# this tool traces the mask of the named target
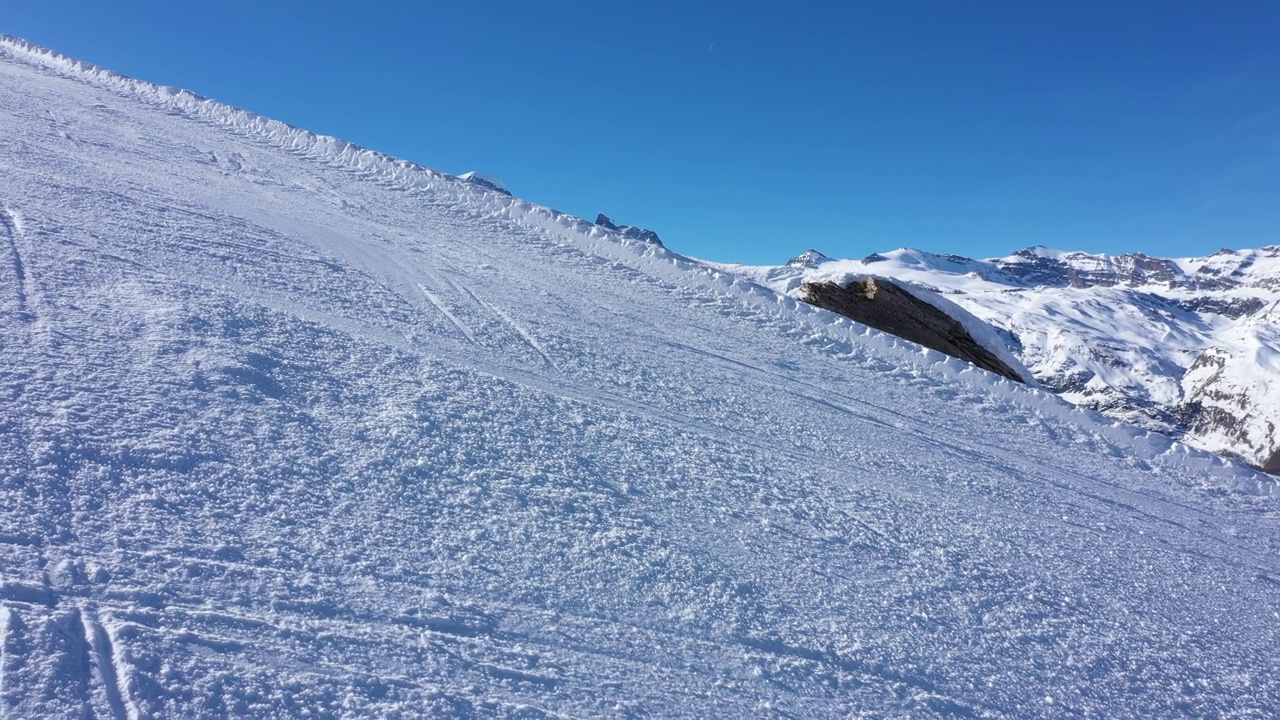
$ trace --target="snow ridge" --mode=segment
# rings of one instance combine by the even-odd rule
[[[40,47],[20,38],[0,34],[0,51],[9,57],[45,67],[66,76],[95,84],[182,112],[192,117],[223,126],[242,134],[256,137],[282,149],[300,153],[394,180],[409,188],[431,188],[447,178],[444,174],[334,137],[315,133],[204,97],[183,89],[152,84]]]

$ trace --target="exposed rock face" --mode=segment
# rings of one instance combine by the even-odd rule
[[[1176,305],[1182,309],[1201,314],[1219,315],[1233,319],[1239,319],[1246,316],[1255,315],[1267,306],[1267,301],[1261,298],[1254,297],[1248,298],[1225,298],[1201,296],[1185,300],[1175,301]]]
[[[1276,303],[1269,310],[1252,315],[1239,327],[1230,344],[1205,350],[1191,364],[1182,379],[1184,397],[1178,411],[1188,426],[1188,432],[1212,449],[1239,459],[1272,474],[1280,474],[1280,435],[1274,397],[1273,377],[1280,365],[1280,318]]]
[[[965,361],[1017,382],[1025,382],[1018,372],[977,341],[960,321],[892,282],[878,278],[864,278],[853,282],[846,287],[833,282],[815,282],[802,284],[800,298],[806,302]]]
[[[1000,268],[1019,280],[1042,285],[1077,288],[1126,286],[1133,287],[1151,284],[1184,285],[1190,281],[1176,264],[1169,260],[1151,257],[1141,253],[1128,254],[1115,257],[1082,253],[1073,253],[1051,258],[1038,253],[1038,248],[1030,248],[1016,252],[1010,261],[995,261]]]
[[[600,213],[596,219],[595,224],[610,230],[616,231],[626,237],[662,246],[662,243],[657,233],[651,230],[627,225],[617,225],[606,214]]]

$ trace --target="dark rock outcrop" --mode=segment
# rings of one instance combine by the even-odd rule
[[[801,299],[806,302],[965,361],[1014,381],[1025,382],[1020,374],[974,338],[960,321],[938,308],[892,282],[881,278],[865,278],[854,282],[846,287],[833,282],[812,282],[801,285]]]
[[[619,233],[626,237],[662,246],[662,243],[657,233],[651,230],[627,225],[617,225],[606,214],[600,213],[595,222],[596,225]]]
[[[1259,297],[1237,298],[1226,298],[1210,296],[1203,296],[1185,300],[1180,300],[1175,303],[1178,307],[1188,311],[1203,314],[1215,314],[1234,319],[1256,314],[1267,306],[1267,301]]]

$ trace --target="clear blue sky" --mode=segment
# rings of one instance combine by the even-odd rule
[[[1034,243],[1065,249],[1181,255],[1280,243],[1280,1],[1221,2],[801,2],[330,2],[5,0],[0,30],[142,79],[184,88],[322,133],[331,134],[450,173],[479,170],[502,179],[516,195],[591,219],[599,212],[656,230],[677,251],[718,260],[776,264],[812,246],[832,256],[857,257],[902,246],[979,256],[1003,255]]]

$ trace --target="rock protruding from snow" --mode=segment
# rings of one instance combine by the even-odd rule
[[[460,180],[508,195],[511,195],[503,183],[494,177],[474,171],[470,171],[457,176]]]
[[[980,342],[969,330],[966,323],[894,282],[883,278],[865,277],[843,285],[832,282],[804,283],[800,289],[800,299],[867,325],[971,363],[976,366],[1018,382],[1027,382],[1018,370],[1001,360],[998,351]],[[957,312],[968,314],[956,307]]]
[[[607,215],[600,213],[597,217],[595,224],[606,229],[618,232],[625,237],[661,246],[662,243],[657,233],[651,230],[628,225],[619,225],[615,223]]]

